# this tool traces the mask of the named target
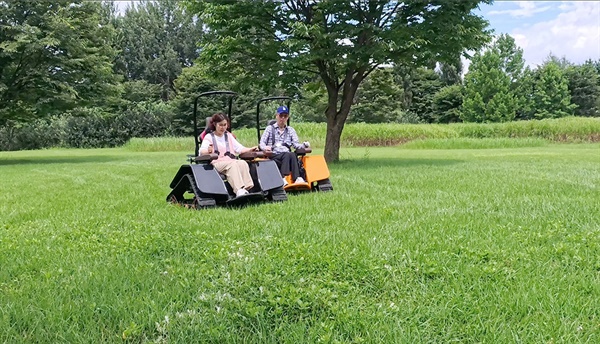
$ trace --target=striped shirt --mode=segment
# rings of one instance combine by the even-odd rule
[[[261,138],[259,146],[261,150],[264,150],[266,146],[271,146],[272,150],[275,154],[286,152],[289,152],[291,147],[298,149],[305,146],[299,142],[298,136],[295,130],[290,126],[286,126],[283,131],[279,130],[279,129],[276,123],[275,124],[267,126]],[[274,142],[272,141],[274,136]]]

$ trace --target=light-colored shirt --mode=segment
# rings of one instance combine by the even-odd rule
[[[201,144],[200,150],[208,149],[209,144],[213,143],[213,149],[218,151],[223,155],[227,150],[227,148],[224,135],[220,137],[215,134],[214,137],[215,137],[216,145],[212,142],[212,134],[207,134]],[[233,146],[234,151],[230,153],[239,154],[245,147],[238,142],[231,134],[227,132],[228,138],[229,143],[234,145]]]
[[[264,150],[266,146],[271,146],[273,152],[276,154],[290,151],[289,147],[293,147],[297,149],[305,146],[299,142],[299,139],[297,134],[293,127],[287,125],[281,132],[276,123],[275,124],[267,126],[261,138],[259,146],[261,150]],[[275,135],[275,142],[273,142],[273,132]]]

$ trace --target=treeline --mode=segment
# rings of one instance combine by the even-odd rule
[[[269,95],[289,95],[295,98],[292,110],[292,121],[323,122],[327,101],[326,91],[318,79],[298,84],[270,84],[258,79],[250,83],[243,77],[218,80],[211,76],[211,66],[199,59],[199,43],[204,35],[202,17],[188,12],[178,0],[132,2],[127,10],[119,12],[113,2],[0,0],[0,150],[36,149],[55,146],[78,147],[107,147],[121,145],[132,137],[178,136],[191,134],[191,110],[194,96],[204,91],[226,89],[238,92],[233,119],[236,128],[254,126],[256,100]],[[497,122],[577,116],[600,117],[600,61],[588,61],[579,65],[551,55],[537,68],[526,67],[521,52],[510,36],[502,35],[472,57],[468,72],[464,75],[462,62],[442,63],[432,60],[426,68],[398,65],[377,69],[360,85],[348,118],[349,123],[422,123]],[[200,107],[201,118],[220,106],[218,102]]]

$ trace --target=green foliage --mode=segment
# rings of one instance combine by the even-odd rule
[[[117,115],[106,114],[101,108],[89,108],[81,109],[73,116],[68,118],[65,136],[65,144],[70,147],[84,148],[113,147],[123,145],[132,137],[157,137],[171,134],[172,111],[169,105],[163,103],[141,102],[122,113]]]
[[[416,115],[421,121],[429,123],[434,122],[437,116],[434,109],[434,100],[435,94],[444,86],[439,75],[435,70],[426,68],[418,68],[412,72],[410,78],[410,95],[411,93],[410,105],[407,110]]]
[[[392,62],[397,63],[426,64],[434,58],[453,60],[466,49],[475,49],[488,39],[487,22],[471,12],[482,1],[443,2],[436,6],[421,1],[409,2],[384,1],[352,2],[338,0],[319,2],[313,4],[302,1],[283,2],[275,1],[199,1],[189,0],[188,5],[193,12],[201,14],[201,18],[210,30],[203,38],[200,60],[215,74],[241,76],[246,80],[258,80],[267,85],[297,85],[318,76],[326,88],[328,97],[326,114],[328,126],[325,156],[329,162],[339,159],[339,140],[359,85],[378,66]]]
[[[462,62],[460,58],[452,63],[440,63],[440,67],[438,72],[441,81],[444,85],[448,86],[458,84],[462,84],[462,80],[463,66]]]
[[[297,105],[297,111],[294,109],[294,116],[297,120],[307,122],[322,123],[326,121],[326,117],[323,115],[327,108],[328,100],[327,91],[324,85],[319,82],[308,82],[301,86],[299,93],[299,97]]]
[[[415,140],[402,145],[402,149],[492,149],[509,148],[536,147],[547,146],[550,142],[541,138],[453,138],[451,139],[425,139]]]
[[[115,70],[124,76],[126,80],[144,80],[150,84],[161,85],[160,95],[163,100],[171,99],[175,90],[174,82],[184,67],[189,67],[198,55],[197,43],[202,33],[202,25],[200,21],[181,7],[178,1],[169,0],[157,1],[149,1],[145,0],[137,2],[128,8],[123,16],[116,17],[113,22],[118,34],[116,45],[120,50],[115,60]]]
[[[53,147],[58,147],[63,145],[65,136],[66,122],[64,118],[59,116],[51,118],[38,119],[28,122],[18,122],[8,121],[4,126],[0,126],[0,151],[27,150],[39,149]]]
[[[575,110],[575,115],[579,116],[594,117],[600,117],[600,71],[596,70],[591,60],[587,60],[583,65],[575,65],[567,67],[565,71],[568,82],[568,86],[572,103],[578,107]]]
[[[513,120],[520,105],[520,99],[515,92],[518,87],[517,81],[521,74],[523,65],[522,50],[516,47],[513,39],[507,35],[501,35],[494,44],[484,51],[476,53],[465,77],[464,97],[461,112],[461,119],[466,122],[504,122]]]
[[[533,87],[533,104],[534,118],[542,119],[545,118],[557,118],[571,115],[576,105],[571,104],[571,98],[568,87],[568,81],[562,69],[555,62],[548,62],[536,70],[535,79]]]
[[[78,106],[91,106],[110,103],[119,91],[110,64],[115,52],[109,45],[113,33],[111,27],[102,23],[100,6],[99,2],[61,0],[53,1],[51,5],[45,1],[22,1],[11,0],[3,1],[0,13],[0,125],[9,120],[23,121],[50,116]]]
[[[382,123],[395,122],[402,118],[403,113],[401,109],[403,98],[403,92],[400,86],[395,83],[391,68],[380,68],[373,72],[368,79],[363,82],[357,91],[356,101],[350,113],[348,120],[349,123],[363,122],[366,123]]]
[[[452,123],[461,121],[460,114],[460,110],[463,100],[463,86],[459,83],[454,85],[446,86],[440,89],[433,97],[433,114],[432,118],[434,123]]]

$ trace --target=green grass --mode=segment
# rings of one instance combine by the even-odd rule
[[[539,147],[548,145],[550,143],[547,140],[539,138],[483,138],[479,139],[473,138],[457,138],[453,139],[434,139],[416,140],[408,142],[400,147],[407,149],[480,149],[503,148]]]
[[[600,144],[553,144],[524,148],[496,148],[488,141],[483,149],[343,148],[340,163],[330,165],[334,192],[292,195],[287,202],[232,209],[193,211],[166,204],[169,183],[188,152],[135,152],[125,149],[0,152],[0,342],[71,343],[125,342],[300,343],[449,343],[600,343]],[[454,147],[465,148],[461,140]]]
[[[566,118],[498,123],[412,124],[346,124],[341,139],[342,147],[389,146],[408,144],[408,148],[423,149],[494,148],[538,147],[550,142],[577,143],[600,142],[600,118],[564,117]],[[134,151],[176,151],[185,150],[193,152],[194,144],[192,137],[179,138],[131,139],[124,148]],[[321,148],[325,146],[326,127],[325,123],[292,123],[299,134],[301,141],[309,141],[313,147]],[[240,129],[234,131],[239,141],[248,146],[256,145],[257,141],[256,129]]]

